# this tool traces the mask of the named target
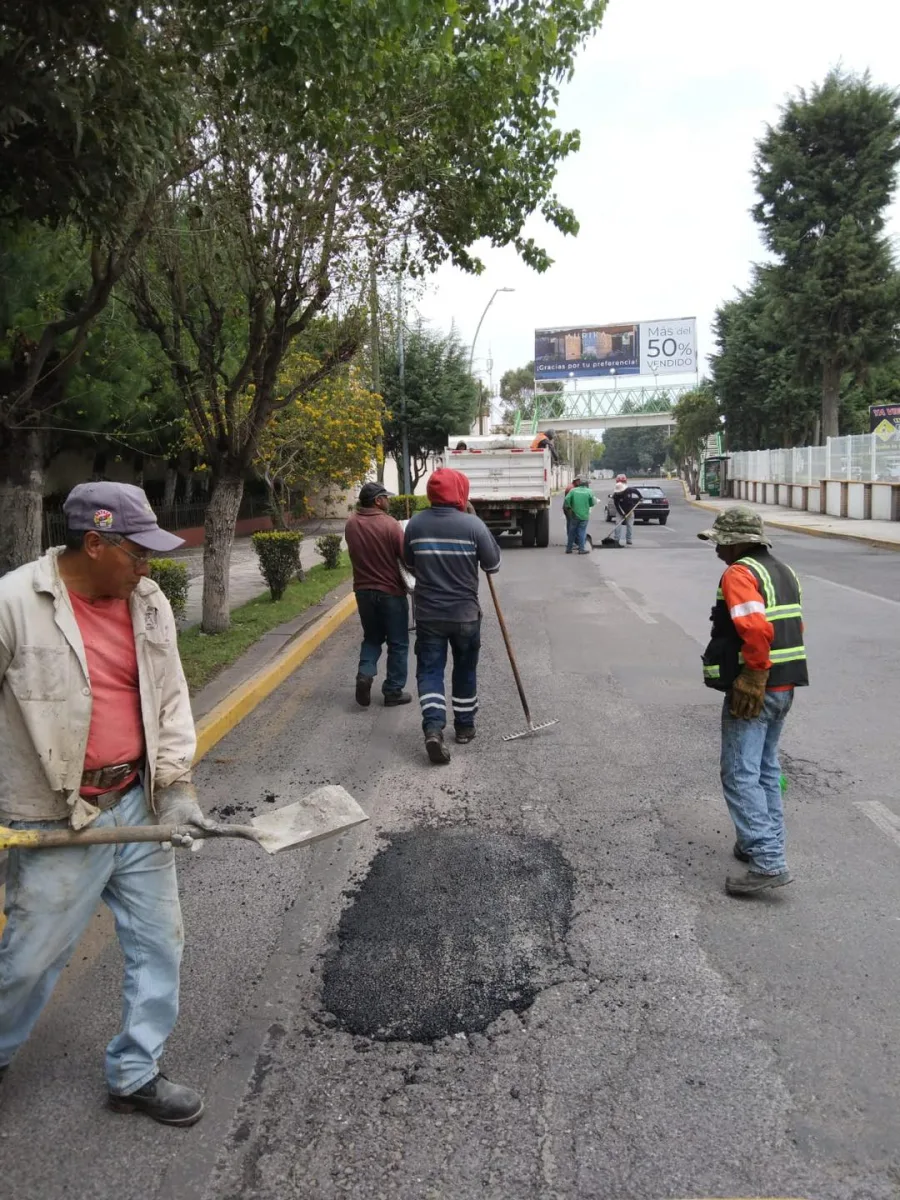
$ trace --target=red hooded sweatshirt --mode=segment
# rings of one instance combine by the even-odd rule
[[[428,481],[426,490],[428,498],[432,506],[450,506],[465,512],[468,500],[470,487],[469,479],[462,473],[450,468],[438,468],[431,476]]]

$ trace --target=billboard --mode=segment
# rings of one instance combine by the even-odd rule
[[[628,375],[660,375],[695,373],[698,369],[696,345],[696,318],[690,317],[664,321],[540,329],[535,331],[535,378],[541,380]]]

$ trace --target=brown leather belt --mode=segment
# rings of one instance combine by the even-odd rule
[[[134,761],[83,772],[81,783],[81,787],[103,788],[103,794],[90,797],[90,802],[103,810],[113,807],[121,798],[122,791],[126,783],[139,771],[143,764],[143,760]]]

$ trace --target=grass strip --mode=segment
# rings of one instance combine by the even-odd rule
[[[339,568],[328,570],[321,564],[308,569],[303,582],[291,582],[281,600],[273,603],[268,593],[258,597],[231,611],[231,627],[222,634],[203,634],[197,626],[181,631],[178,638],[180,654],[190,692],[195,694],[222,670],[234,662],[267,632],[299,616],[350,577],[351,569],[348,555],[344,551]]]

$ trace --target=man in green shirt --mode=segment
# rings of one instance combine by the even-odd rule
[[[585,543],[591,508],[596,504],[596,499],[589,485],[582,481],[565,496],[564,507],[567,517],[571,514],[571,518],[568,522],[568,533],[566,553],[571,554],[577,543],[578,554],[588,554]]]

